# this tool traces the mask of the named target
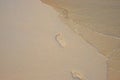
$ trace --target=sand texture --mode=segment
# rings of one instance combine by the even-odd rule
[[[79,36],[70,29],[66,24],[61,21],[59,17],[58,18],[59,13],[57,12],[51,7],[45,4],[44,4],[38,0],[0,0],[0,80],[77,80],[72,77],[71,71],[75,71],[80,74],[84,75],[84,79],[93,80],[106,80],[107,71],[106,58],[97,51],[98,50],[86,42],[83,38]],[[66,14],[66,11],[63,12]]]

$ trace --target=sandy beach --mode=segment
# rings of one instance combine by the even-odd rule
[[[0,80],[77,80],[72,77],[72,76],[71,72],[74,71],[83,75],[86,79],[87,80],[106,80],[107,77],[106,58],[97,51],[98,50],[86,42],[83,38],[79,36],[75,33],[65,24],[61,21],[59,17],[58,18],[59,13],[57,12],[51,7],[45,4],[38,0],[1,0],[0,3],[0,56]]]

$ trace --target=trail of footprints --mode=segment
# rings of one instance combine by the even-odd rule
[[[65,39],[64,38],[62,34],[63,33],[57,33],[55,37],[56,40],[60,46],[64,48],[66,45]],[[86,79],[84,75],[80,73],[75,71],[71,71],[72,76],[74,79],[81,80],[89,80],[87,79]]]

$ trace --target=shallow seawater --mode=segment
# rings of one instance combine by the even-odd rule
[[[89,0],[91,1],[87,0],[73,0],[75,1],[71,0],[41,0],[43,1],[47,2],[46,3],[51,5],[56,8],[63,8],[67,10],[68,12],[69,18],[74,19],[75,22],[80,22],[80,24],[83,24],[89,28],[93,30],[104,34],[113,36],[120,37],[120,14],[119,16],[120,12],[120,1],[116,0]],[[65,15],[64,13],[63,15]]]

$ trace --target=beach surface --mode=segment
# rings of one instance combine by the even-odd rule
[[[0,80],[78,80],[73,78],[71,72],[74,71],[83,75],[86,79],[91,80],[106,80],[107,76],[107,72],[106,57],[99,53],[98,50],[89,44],[81,37],[72,31],[66,24],[61,21],[59,17],[59,13],[56,11],[51,7],[45,4],[38,0],[0,0],[0,53]]]

